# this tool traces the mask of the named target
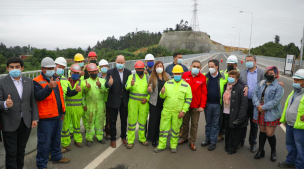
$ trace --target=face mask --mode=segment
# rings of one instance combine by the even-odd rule
[[[235,82],[235,78],[228,77],[228,83],[233,84]]]
[[[178,82],[181,80],[181,75],[174,75],[174,80]]]
[[[302,88],[300,83],[293,83],[293,87],[296,89],[301,89]]]
[[[14,70],[10,70],[9,73],[13,78],[16,78],[20,76],[21,74],[21,70],[19,69],[12,69]]]
[[[102,73],[107,73],[108,69],[107,67],[102,67],[101,70]]]
[[[95,63],[97,66],[97,61],[95,60],[91,60],[90,63]]]
[[[234,70],[234,65],[228,65],[227,68],[228,72],[232,70]]]
[[[249,68],[253,68],[254,67],[254,63],[251,61],[247,62],[246,63],[246,67]]]
[[[193,75],[198,75],[199,73],[199,69],[197,68],[192,68],[191,71]]]
[[[78,80],[80,76],[79,74],[72,74],[71,77],[73,80]]]
[[[55,71],[53,70],[46,70],[45,76],[46,75],[48,77],[52,77],[54,75]]]
[[[85,66],[84,65],[84,63],[76,63],[81,67]]]
[[[265,75],[266,78],[268,82],[270,82],[274,81],[275,77],[274,79],[274,75]]]
[[[214,74],[216,71],[216,69],[214,68],[209,68],[209,70],[210,74]]]
[[[178,64],[182,64],[183,59],[178,59],[177,62]]]
[[[147,66],[150,68],[152,68],[154,66],[154,62],[147,62]]]
[[[143,72],[145,71],[136,71],[137,75],[139,76],[143,75]]]
[[[124,68],[124,64],[122,64],[116,63],[116,68],[120,70]]]
[[[57,67],[56,74],[60,76],[64,74],[64,69],[58,68]]]
[[[97,78],[97,74],[90,74],[90,76],[92,79],[96,79]]]
[[[156,69],[156,71],[159,75],[160,74],[163,72],[163,68],[160,68],[160,67]]]

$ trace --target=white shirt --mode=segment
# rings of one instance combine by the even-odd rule
[[[123,82],[123,73],[124,69],[121,71],[120,71],[117,69],[119,73],[121,81],[122,84]]]
[[[17,80],[10,76],[17,90],[21,100],[22,98],[23,91],[22,76],[21,76],[19,80]],[[4,106],[7,110],[6,100],[4,103]],[[23,117],[23,112],[21,112],[21,117]]]
[[[214,77],[211,73],[210,75],[214,78],[218,76],[218,70],[217,73]]]

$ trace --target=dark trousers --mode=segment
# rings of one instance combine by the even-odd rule
[[[161,113],[163,108],[162,104],[161,106],[155,106],[150,104],[150,112],[148,128],[148,135],[147,140],[154,142],[158,141],[159,137],[159,130],[161,117]]]
[[[218,134],[220,129],[220,122],[221,106],[220,104],[211,104],[207,103],[206,107],[204,113],[205,111],[205,116],[206,124],[205,129],[206,141],[210,141],[212,144],[216,144],[218,142],[217,137]]]
[[[117,133],[116,124],[118,113],[118,112],[120,113],[121,127],[121,133],[120,137],[123,139],[126,139],[126,134],[127,122],[128,112],[128,108],[124,106],[123,102],[121,102],[121,104],[119,108],[118,109],[112,108],[109,107],[110,119],[110,131],[111,141],[116,141],[116,137]]]
[[[38,142],[37,149],[36,164],[38,168],[38,169],[47,168],[47,165],[49,157],[49,152],[51,153],[52,161],[58,161],[62,159],[62,155],[60,146],[61,142],[61,138],[62,122],[60,119],[55,119],[51,120],[40,120],[38,123],[38,128],[37,132]]]
[[[224,114],[223,112],[223,119],[225,122],[225,148],[228,152],[235,153],[237,150],[238,145],[241,139],[241,135],[244,128],[230,128],[229,125],[229,119],[230,115],[228,114]]]
[[[186,140],[188,139],[189,131],[189,126],[190,120],[191,118],[190,135],[189,142],[191,143],[195,143],[197,134],[198,126],[199,121],[200,113],[201,112],[197,111],[197,108],[190,108],[188,112],[187,112],[183,118],[183,124],[182,122],[183,132],[181,138],[185,139]]]
[[[109,110],[110,112],[108,105],[106,108],[106,122],[105,129],[106,135],[110,135],[110,115]]]
[[[21,118],[20,124],[16,131],[12,132],[7,132],[3,131],[4,149],[5,147],[6,154],[5,165],[7,169],[22,169],[24,165],[25,148],[29,138],[31,132],[31,128],[27,128],[23,120],[23,118]]]
[[[250,130],[249,141],[250,145],[253,145],[257,143],[256,141],[257,137],[258,129],[258,124],[257,124],[252,121],[253,117],[253,113],[254,107],[252,101],[252,99],[248,99],[248,105],[247,114],[249,118],[250,124]],[[247,127],[245,128],[244,129],[242,133],[242,137],[241,142],[244,143],[246,138],[247,131]]]

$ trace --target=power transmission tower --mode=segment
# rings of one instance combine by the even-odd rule
[[[191,26],[194,32],[195,31],[200,31],[199,28],[199,24],[197,12],[198,11],[197,8],[198,5],[197,0],[193,0],[194,2],[194,6],[192,18],[191,22]]]

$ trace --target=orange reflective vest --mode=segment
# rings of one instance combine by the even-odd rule
[[[38,108],[39,114],[39,119],[44,119],[51,118],[59,116],[59,114],[57,106],[57,102],[54,90],[53,90],[51,94],[48,97],[41,101],[37,101]],[[56,82],[57,84],[59,89],[61,102],[62,108],[62,112],[65,112],[65,105],[63,95],[63,91],[59,80],[57,79],[56,78]],[[42,75],[40,75],[33,79],[33,80],[40,84],[44,89],[48,84],[49,84],[47,80],[44,79]]]

